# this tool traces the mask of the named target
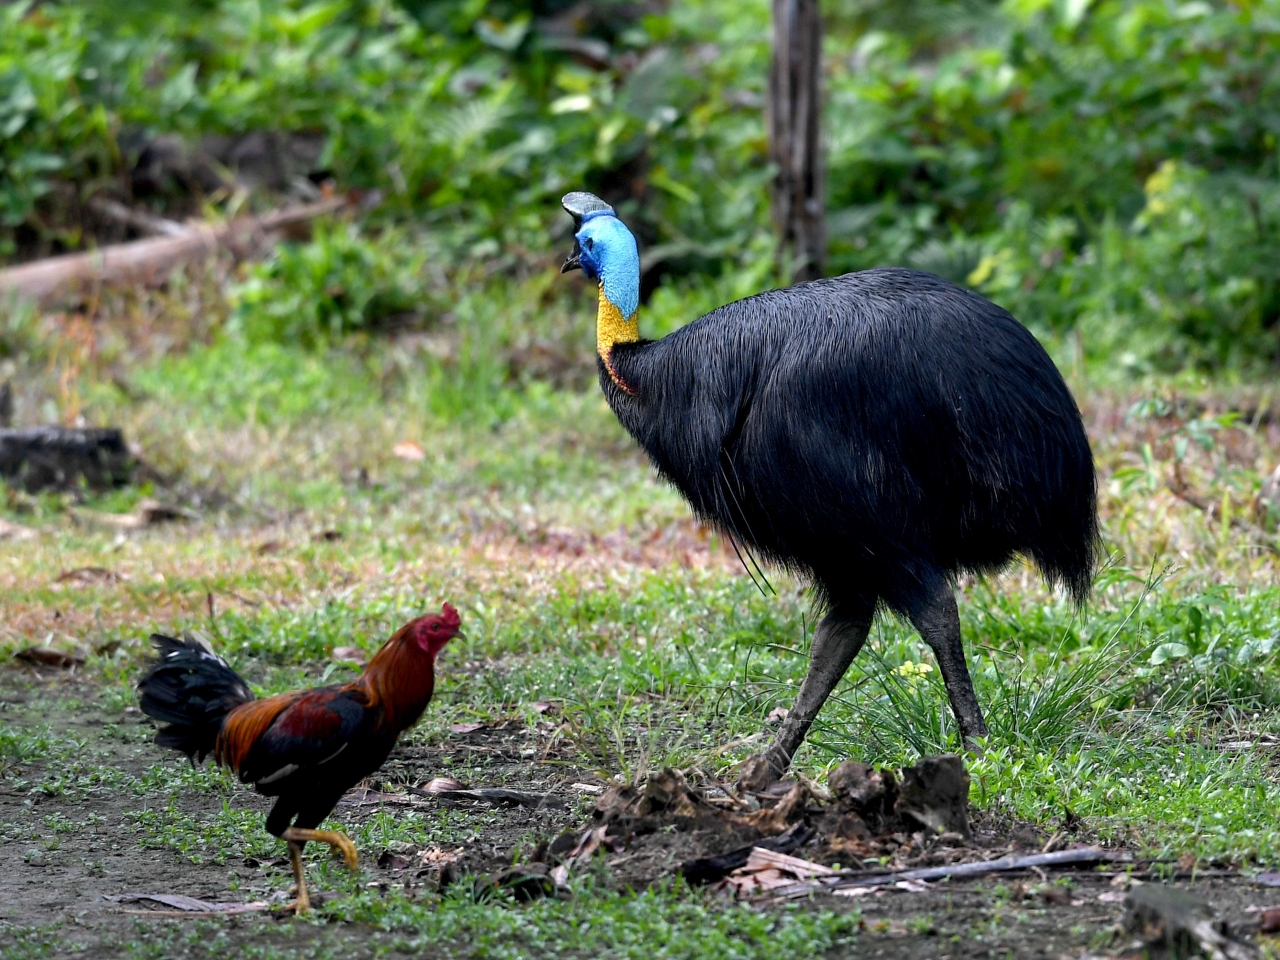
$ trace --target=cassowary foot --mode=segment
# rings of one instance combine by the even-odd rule
[[[784,776],[816,717],[865,642],[874,612],[874,603],[834,606],[817,626],[812,644],[808,671],[795,700],[773,741],[764,754],[750,759],[744,764],[738,785],[747,791],[760,792]]]
[[[289,827],[280,835],[286,840],[300,845],[309,842],[319,842],[328,844],[334,851],[341,854],[348,870],[356,871],[358,862],[358,857],[356,847],[349,837],[340,831],[317,830],[293,827]]]

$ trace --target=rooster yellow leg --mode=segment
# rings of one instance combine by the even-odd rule
[[[304,876],[302,858],[303,843],[291,840],[288,844],[290,859],[296,882],[297,892],[296,898],[290,906],[297,916],[310,912],[310,903]]]
[[[354,872],[357,867],[357,852],[354,844],[347,835],[339,831],[317,830],[294,827],[290,827],[285,829],[281,836],[292,844],[296,843],[300,845],[310,841],[327,843],[336,851],[341,852],[347,868]]]

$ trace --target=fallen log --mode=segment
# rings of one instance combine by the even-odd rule
[[[182,236],[190,229],[187,225],[132,208],[120,202],[109,198],[98,196],[89,200],[88,204],[90,208],[103,215],[147,235],[155,235]]]
[[[0,270],[0,304],[14,297],[48,307],[81,294],[88,288],[139,284],[156,285],[165,282],[176,267],[210,255],[222,248],[233,248],[254,237],[298,226],[324,214],[344,209],[350,201],[344,197],[336,197],[255,217],[238,218],[221,224],[198,224],[187,226],[181,233],[155,237],[109,246],[93,251],[63,255]]]

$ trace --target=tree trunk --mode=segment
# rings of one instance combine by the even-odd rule
[[[818,0],[773,0],[773,51],[769,82],[767,109],[771,160],[777,167],[773,193],[773,216],[779,235],[779,255],[795,262],[794,281],[822,276],[826,250],[824,173],[820,128],[822,93],[822,32]]]

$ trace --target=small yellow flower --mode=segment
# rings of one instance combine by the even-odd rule
[[[928,663],[907,661],[895,668],[893,672],[899,676],[903,677],[913,682],[918,680],[926,676],[934,670],[934,666]]]

